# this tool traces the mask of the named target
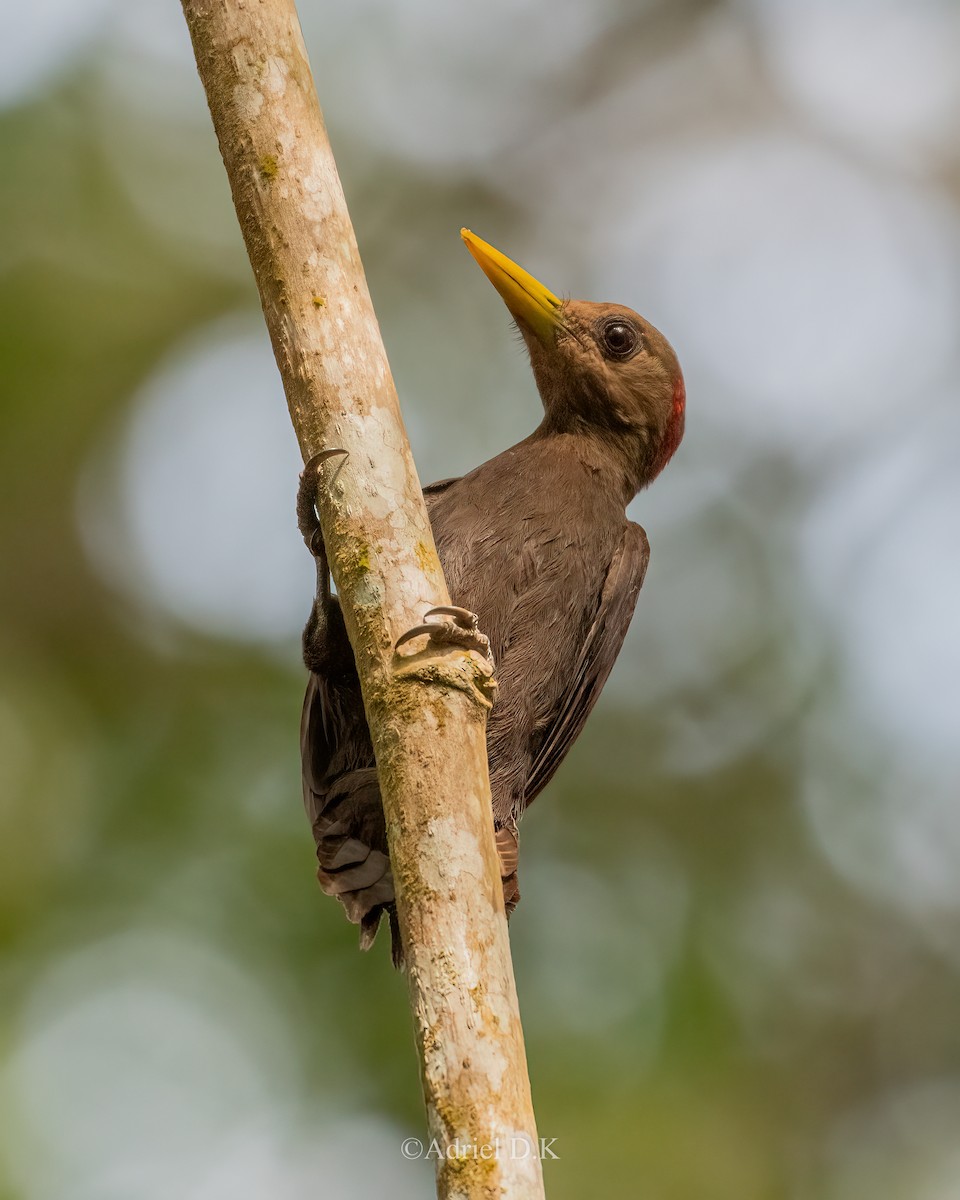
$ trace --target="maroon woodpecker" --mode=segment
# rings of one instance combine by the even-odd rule
[[[434,537],[454,608],[433,610],[430,621],[405,635],[400,642],[424,635],[486,649],[488,639],[499,686],[487,729],[489,775],[507,913],[518,904],[518,819],[552,777],[585,724],[621,648],[646,571],[650,550],[644,529],[626,519],[625,508],[663,469],[679,446],[684,430],[685,388],[677,357],[663,335],[635,312],[619,305],[560,299],[508,258],[466,229],[463,241],[506,303],[525,341],[544,410],[543,420],[527,438],[462,477],[443,480],[424,489]],[[317,847],[320,887],[340,900],[350,920],[361,926],[361,947],[370,947],[384,911],[391,920],[395,962],[400,955],[392,876],[375,763],[351,647],[331,584],[315,507],[319,463],[333,451],[313,459],[302,475],[298,506],[301,531],[318,564],[317,596],[302,641],[309,674],[301,728],[303,791]]]

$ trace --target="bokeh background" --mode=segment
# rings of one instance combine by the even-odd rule
[[[538,419],[538,397],[501,303],[458,241],[461,223],[476,229],[560,292],[633,305],[667,332],[685,363],[689,430],[678,459],[631,511],[651,536],[652,564],[625,650],[590,727],[524,825],[524,896],[512,933],[540,1133],[558,1139],[545,1176],[553,1200],[602,1194],[677,1200],[953,1200],[960,1195],[960,904],[958,551],[960,547],[960,6],[937,0],[524,0],[300,3],[305,33],[422,478],[458,474],[526,434]],[[296,449],[179,7],[175,0],[34,0],[6,12],[0,42],[0,790],[2,794],[0,1194],[19,1200],[410,1199],[431,1194],[431,1166],[402,1160],[400,1141],[423,1130],[406,995],[382,945],[364,957],[338,907],[317,892],[298,779],[299,629],[310,602],[313,569],[295,530]]]

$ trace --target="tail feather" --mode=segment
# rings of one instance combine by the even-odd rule
[[[404,955],[396,909],[394,881],[389,856],[383,811],[376,769],[361,764],[368,760],[366,746],[356,747],[348,755],[343,744],[335,756],[326,738],[329,731],[323,723],[331,695],[324,681],[313,674],[305,698],[302,732],[304,802],[316,843],[319,885],[323,892],[338,899],[350,921],[359,926],[360,949],[371,948],[385,914],[389,921],[393,963],[402,969]],[[516,822],[512,820],[496,827],[496,841],[507,914],[511,914],[521,896],[517,882],[518,838]]]

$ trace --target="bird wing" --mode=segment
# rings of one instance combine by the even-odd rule
[[[334,726],[330,708],[321,679],[311,671],[308,677],[301,718],[300,743],[305,806],[312,823],[322,810],[322,798],[326,791],[325,777],[343,730]]]
[[[361,926],[361,948],[371,946],[384,911],[392,914],[394,888],[377,776],[362,714],[359,689],[347,685],[341,690],[311,672],[307,687],[301,726],[303,798],[317,848],[317,876],[321,889],[341,901],[349,920]],[[400,942],[393,936],[395,961]]]
[[[649,560],[649,545],[644,529],[629,521],[605,578],[597,610],[578,657],[572,684],[566,693],[561,707],[537,748],[524,791],[524,806],[528,805],[549,782],[581,731],[611,671],[621,648],[635,608]]]
[[[429,510],[431,501],[443,493],[452,485],[458,482],[461,477],[450,477],[424,486],[422,490]]]

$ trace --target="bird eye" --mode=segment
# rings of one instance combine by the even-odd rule
[[[609,357],[617,359],[627,359],[637,350],[640,340],[638,331],[630,324],[618,319],[607,322],[603,327],[601,333],[605,351]]]

